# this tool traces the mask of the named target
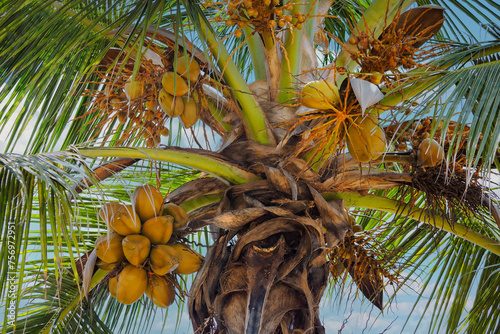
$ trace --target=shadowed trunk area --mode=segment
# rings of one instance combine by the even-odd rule
[[[198,333],[243,333],[247,334],[268,333],[326,333],[319,318],[319,303],[327,284],[330,267],[327,257],[328,249],[342,241],[351,228],[343,209],[342,202],[327,202],[306,182],[298,181],[279,168],[266,167],[265,180],[229,187],[215,212],[208,216],[204,216],[205,223],[217,227],[219,234],[214,245],[209,250],[202,268],[198,273],[190,292],[189,310],[194,330]]]

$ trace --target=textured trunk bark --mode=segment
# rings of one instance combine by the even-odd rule
[[[345,217],[341,203],[328,203],[311,187],[304,183],[297,183],[275,168],[267,167],[266,180],[228,188],[213,218],[207,220],[210,224],[223,228],[224,233],[210,249],[203,267],[198,274],[190,292],[189,309],[194,329],[199,333],[263,334],[308,332],[321,334],[325,332],[319,317],[319,303],[328,282],[330,264],[327,260],[327,249],[343,240],[350,226]]]

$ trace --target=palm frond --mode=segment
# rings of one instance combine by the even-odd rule
[[[131,3],[100,1],[90,3],[82,0],[77,0],[62,4],[53,1],[29,2],[19,7],[13,2],[4,5],[5,14],[0,19],[0,62],[2,69],[0,76],[1,89],[0,95],[6,103],[0,115],[0,129],[12,128],[6,150],[11,150],[23,134],[33,129],[33,134],[28,142],[26,152],[35,152],[49,151],[60,145],[59,141],[64,140],[63,147],[71,143],[86,141],[99,135],[97,124],[103,120],[88,114],[86,106],[90,102],[90,98],[75,98],[98,88],[99,84],[96,75],[91,73],[110,47],[119,42],[125,47],[140,49],[144,41],[144,32],[160,11],[162,2],[136,1]],[[129,27],[133,27],[132,31],[142,28],[142,35],[134,41],[130,36],[122,43],[118,39]],[[67,131],[67,124],[74,119],[77,119]],[[50,137],[46,139],[46,133],[53,133]],[[116,33],[108,36],[115,29]]]
[[[485,40],[489,40],[488,35],[494,38],[495,29],[498,29],[498,22],[500,22],[500,5],[494,0],[481,1],[481,0],[468,1],[450,0],[452,1],[434,0],[419,0],[416,2],[420,5],[432,4],[450,9],[445,11],[446,22],[437,37],[457,41],[464,42],[479,41],[479,36]]]

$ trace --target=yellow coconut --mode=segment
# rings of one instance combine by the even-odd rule
[[[129,100],[133,100],[143,95],[144,89],[144,82],[136,80],[132,83],[130,79],[125,83],[124,88],[126,95]]]
[[[99,259],[103,261],[108,263],[112,263],[123,260],[125,256],[124,255],[121,243],[124,238],[120,235],[114,232],[101,236],[96,239],[95,246],[95,252]]]
[[[185,129],[186,128],[190,128],[197,122],[199,118],[199,114],[198,109],[196,103],[193,98],[187,97],[182,97],[184,105],[184,109],[180,116],[180,118]]]
[[[181,96],[185,95],[189,92],[189,88],[186,82],[182,77],[177,74],[173,72],[166,72],[162,78],[162,85],[163,89],[171,95],[176,96]]]
[[[197,62],[192,58],[188,56],[189,57],[180,56],[182,57],[177,58],[176,66],[176,72],[184,78],[189,80],[192,83],[198,80],[200,73],[200,68]]]
[[[143,224],[141,231],[142,235],[146,236],[150,240],[152,244],[165,244],[169,241],[172,234],[173,228],[174,218],[171,216],[161,216],[159,217],[155,217],[148,220]]]
[[[186,245],[177,243],[171,245],[177,252],[178,256],[180,257],[180,261],[179,265],[175,268],[174,272],[178,274],[191,274],[198,271],[201,267],[203,261],[203,257],[195,251],[191,249]]]
[[[418,150],[418,163],[426,167],[430,167],[435,166],[439,163],[444,159],[445,153],[443,148],[436,140],[429,138],[425,138],[420,144]]]
[[[141,221],[138,215],[134,210],[132,206],[123,205],[116,211],[110,220],[109,227],[121,235],[126,236],[130,234],[136,234],[140,232],[141,228]]]
[[[350,125],[347,134],[347,146],[349,151],[353,158],[360,162],[367,162],[378,158],[386,149],[386,138],[383,129],[379,126],[379,122],[375,115],[367,114],[364,116],[360,116],[354,119],[354,123]]]
[[[370,76],[370,80],[373,84],[378,85],[380,84],[383,78],[383,75],[381,73],[377,72],[372,72],[374,73]]]
[[[158,102],[162,108],[165,113],[171,117],[176,117],[182,114],[184,108],[184,104],[182,99],[178,97],[176,98],[163,89],[160,89],[158,98]]]
[[[121,261],[110,263],[106,262],[100,259],[97,259],[96,264],[97,267],[102,270],[106,271],[110,271],[114,269],[120,262]]]
[[[168,136],[169,134],[169,129],[167,128],[163,128],[160,133],[162,136]]]
[[[148,281],[148,277],[147,272],[143,269],[130,264],[125,266],[118,276],[117,283],[117,288],[116,297],[118,301],[124,304],[131,304],[139,299],[143,295],[146,290],[147,285]]]
[[[312,81],[306,84],[302,90],[301,95],[301,104],[309,108],[318,109],[329,109],[337,104],[340,100],[338,89],[334,83],[327,82],[325,79],[320,81]]]
[[[125,237],[122,241],[123,251],[126,258],[132,265],[138,266],[142,264],[146,260],[150,253],[151,243],[149,239],[145,236],[138,234],[133,234]]]
[[[149,280],[147,285],[146,294],[152,301],[156,305],[160,307],[165,308],[172,304],[175,300],[175,289],[173,283],[167,280],[164,276],[152,275]]]
[[[358,224],[354,224],[352,227],[353,231],[353,233],[358,233],[363,231],[363,227],[362,226]]]
[[[124,206],[123,204],[115,202],[108,202],[101,206],[99,213],[100,218],[104,220],[106,224],[110,225],[109,224],[110,221],[113,216],[118,210]]]
[[[163,210],[163,214],[172,216],[174,219],[174,224],[173,226],[174,230],[185,227],[189,221],[189,217],[185,211],[184,209],[177,205],[172,203],[168,203],[164,205]]]
[[[163,197],[159,190],[151,185],[143,185],[136,188],[131,198],[134,208],[136,211],[142,222],[144,222],[154,217],[160,216],[162,211],[163,203]]]
[[[156,104],[154,100],[149,100],[145,102],[145,106],[148,110],[153,111],[156,109]]]
[[[175,248],[172,247],[172,245],[157,245],[152,247],[150,254],[151,267],[154,272],[159,275],[164,275],[174,270],[180,262],[181,260]]]
[[[112,297],[116,298],[117,292],[117,276],[110,278],[108,283],[109,291]]]

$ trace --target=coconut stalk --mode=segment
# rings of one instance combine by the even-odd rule
[[[268,145],[275,145],[275,141],[273,136],[269,129],[269,125],[265,115],[261,107],[249,90],[248,86],[231,57],[227,50],[219,39],[214,34],[203,19],[199,19],[199,31],[206,42],[218,64],[224,78],[228,84],[233,89],[231,93],[240,106],[239,115],[245,127],[247,137],[261,144]]]
[[[264,64],[266,69],[268,86],[269,86],[269,97],[270,101],[278,101],[279,87],[280,86],[281,70],[280,51],[276,44],[276,38],[273,36],[271,31],[263,31],[262,37],[264,48],[263,48],[265,60]]]
[[[253,72],[256,80],[260,80],[267,79],[266,69],[261,65],[266,63],[265,60],[263,46],[260,38],[258,33],[253,31],[248,26],[244,26],[243,30],[247,39],[247,42],[253,67]]]
[[[201,170],[232,184],[241,184],[261,179],[257,175],[250,173],[216,157],[208,154],[198,154],[197,150],[176,148],[171,148],[163,150],[128,147],[119,147],[113,148],[109,147],[107,148],[82,148],[78,149],[78,153],[84,156],[93,158],[102,157],[124,157],[155,160],[173,163]]]
[[[294,88],[297,84],[297,80],[295,78],[301,73],[301,56],[303,32],[302,30],[291,28],[287,30],[285,40],[285,49],[282,56],[281,65],[280,91],[278,97],[278,102],[283,103],[289,101],[295,97]],[[299,13],[306,14],[311,5],[304,6],[295,5],[290,13],[293,17],[295,13]],[[295,4],[299,3],[299,0],[290,1],[291,4]]]
[[[396,200],[374,195],[362,195],[354,193],[329,193],[322,196],[327,200],[343,199],[345,207],[353,207],[369,209],[373,209],[408,217],[425,223],[429,225],[443,230],[484,248],[500,256],[500,243],[477,232],[459,223],[451,223],[441,216],[428,210],[410,206],[409,204]]]

